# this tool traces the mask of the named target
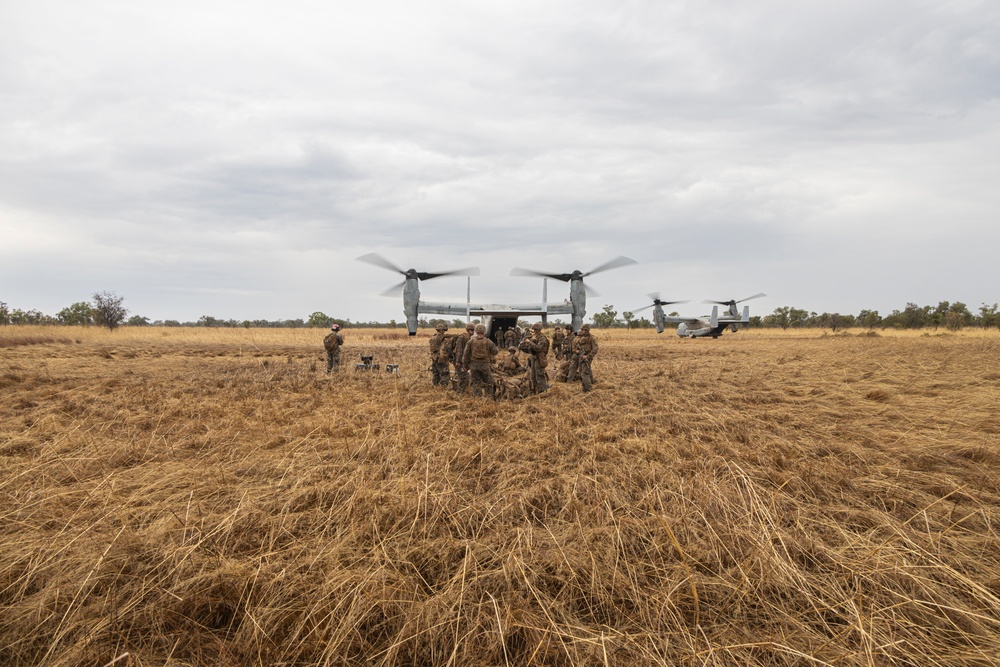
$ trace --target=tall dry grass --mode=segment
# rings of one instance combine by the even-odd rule
[[[6,329],[0,365],[0,665],[279,665],[1000,665],[999,417],[1000,339],[996,334],[841,336],[745,332],[710,342],[642,332],[596,332],[602,345],[593,393],[561,384],[545,395],[505,404],[455,395],[430,387],[425,336],[409,339],[383,331],[346,330],[345,363],[363,351],[400,365],[400,376],[346,372],[327,378],[319,332],[306,330]]]

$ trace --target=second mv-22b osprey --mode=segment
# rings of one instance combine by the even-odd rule
[[[678,323],[677,333],[678,337],[707,337],[718,338],[728,327],[734,333],[738,331],[741,325],[745,327],[749,324],[749,306],[744,306],[741,314],[737,308],[737,304],[767,295],[762,292],[740,300],[718,301],[708,301],[704,302],[714,304],[711,315],[705,318],[664,315],[663,306],[684,303],[688,301],[664,301],[660,299],[659,293],[652,293],[647,296],[653,299],[653,303],[642,307],[633,312],[639,312],[648,308],[653,308],[653,319],[658,333],[662,333],[667,323]],[[720,317],[719,313],[719,305],[728,307],[726,312]]]
[[[416,336],[419,314],[437,314],[480,319],[486,327],[488,336],[498,329],[503,330],[516,326],[520,317],[540,317],[545,324],[549,315],[570,315],[573,331],[578,331],[586,315],[586,301],[588,288],[584,284],[583,279],[596,273],[636,263],[633,259],[621,255],[587,272],[576,270],[569,273],[550,273],[519,268],[512,269],[511,275],[549,278],[569,283],[570,291],[569,300],[550,304],[547,300],[547,282],[543,282],[542,303],[513,305],[497,304],[471,304],[471,294],[467,293],[467,302],[463,304],[426,302],[421,300],[419,285],[421,281],[446,276],[468,276],[479,275],[479,269],[474,267],[442,272],[421,272],[414,269],[403,270],[376,252],[356,258],[361,261],[394,271],[404,276],[404,281],[383,292],[383,296],[396,296],[402,291],[404,310],[409,335]],[[591,294],[597,294],[591,289]]]

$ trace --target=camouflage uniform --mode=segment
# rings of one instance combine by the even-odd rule
[[[508,328],[504,335],[504,347],[508,348],[512,346],[516,346],[518,343],[517,337],[513,327]]]
[[[449,348],[451,341],[450,337],[446,337],[447,326],[443,324],[439,324],[436,328],[436,334],[430,338],[429,343],[431,361],[432,379],[432,385],[437,386],[448,386],[450,382],[450,369],[449,364],[451,352]]]
[[[598,352],[598,345],[596,339],[590,335],[590,325],[584,324],[581,328],[580,333],[576,337],[573,344],[573,355],[578,364],[578,372],[585,392],[590,391],[592,386],[593,381],[591,365],[592,361]]]
[[[493,379],[491,369],[492,360],[499,351],[496,345],[485,336],[485,328],[482,324],[475,327],[476,336],[465,345],[463,356],[463,365],[469,369],[473,395],[482,396],[484,388],[489,396],[493,396]]]
[[[546,369],[548,362],[549,341],[542,332],[542,323],[535,323],[532,328],[532,334],[530,338],[526,338],[522,344],[522,349],[530,353],[528,360],[530,382],[533,393],[542,393],[548,389]]]
[[[504,357],[498,365],[498,372],[507,376],[512,376],[524,371],[518,358],[516,348],[510,347],[508,350],[508,355]]]
[[[562,355],[563,359],[556,376],[556,380],[562,382],[574,382],[577,377],[577,369],[578,365],[577,360],[573,357],[572,347],[576,337],[571,328],[564,338],[562,350]]]
[[[324,347],[326,348],[327,362],[327,374],[339,370],[341,352],[341,348],[344,343],[343,337],[339,332],[339,325],[331,325],[331,332],[324,339]]]
[[[456,387],[456,394],[462,394],[469,385],[469,369],[464,360],[464,350],[467,344],[474,335],[474,325],[470,323],[466,327],[465,332],[455,337],[453,345],[453,353],[455,370],[458,380]]]
[[[565,337],[565,335],[560,327],[555,327],[551,341],[551,346],[557,361],[561,361],[563,358],[563,344]]]

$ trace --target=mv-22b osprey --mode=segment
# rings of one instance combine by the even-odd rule
[[[547,283],[543,283],[542,302],[537,304],[471,304],[471,294],[467,290],[467,302],[463,304],[425,302],[420,299],[419,282],[443,276],[468,276],[479,275],[479,269],[475,267],[436,273],[402,269],[377,253],[370,253],[356,259],[393,271],[404,276],[404,281],[383,292],[383,296],[397,296],[402,289],[403,303],[409,335],[416,336],[419,314],[436,314],[479,319],[487,326],[487,336],[498,328],[505,329],[515,326],[519,317],[540,317],[545,324],[549,315],[571,315],[573,331],[578,331],[586,314],[586,299],[588,290],[582,279],[595,273],[635,263],[635,260],[622,256],[617,257],[587,272],[576,270],[569,273],[549,273],[519,268],[514,268],[510,275],[549,278],[569,283],[570,289],[569,299],[558,303],[547,303]],[[591,288],[590,294],[596,294]]]
[[[740,300],[718,301],[705,301],[717,305],[713,306],[712,314],[706,318],[673,316],[663,314],[663,306],[680,303],[688,303],[684,301],[662,301],[657,293],[648,294],[654,302],[633,312],[639,312],[652,306],[654,322],[658,333],[662,333],[667,323],[678,323],[677,336],[690,338],[710,336],[717,339],[722,334],[728,326],[735,334],[739,329],[740,325],[746,326],[749,322],[749,306],[744,306],[742,314],[737,310],[737,304],[767,295],[762,292]],[[719,312],[719,305],[728,307],[726,313],[720,317]]]

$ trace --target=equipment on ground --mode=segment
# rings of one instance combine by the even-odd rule
[[[380,370],[380,365],[374,363],[374,356],[361,354],[360,357],[362,363],[355,364],[355,371],[375,371]]]

